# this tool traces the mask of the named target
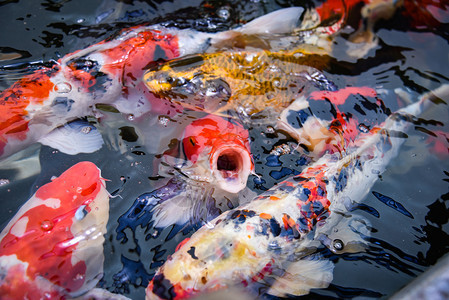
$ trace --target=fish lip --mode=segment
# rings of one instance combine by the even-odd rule
[[[211,154],[211,170],[220,188],[231,193],[238,193],[246,187],[247,180],[249,175],[253,169],[253,165],[251,157],[248,150],[243,146],[236,144],[230,144],[226,145],[222,145]]]

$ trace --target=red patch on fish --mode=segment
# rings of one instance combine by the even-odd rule
[[[178,244],[175,250],[175,252],[177,251],[183,246],[190,240],[190,238],[186,238]]]
[[[250,153],[250,147],[248,139],[249,135],[248,131],[240,124],[228,121],[221,117],[213,115],[209,115],[205,117],[194,121],[186,127],[183,142],[183,148],[187,159],[194,163],[198,160],[199,155],[209,147],[211,152],[225,145],[232,145],[244,149]]]
[[[5,147],[9,139],[13,138],[19,140],[25,140],[27,136],[29,119],[27,108],[31,105],[36,106],[43,105],[48,98],[50,93],[53,89],[54,85],[51,81],[51,69],[42,69],[21,79],[5,90],[0,95],[0,155],[2,155]]]
[[[0,242],[0,256],[15,255],[19,261],[29,264],[25,273],[31,280],[35,280],[37,276],[43,277],[54,284],[62,287],[68,292],[77,291],[84,283],[86,268],[85,262],[81,260],[72,266],[72,255],[78,245],[78,239],[71,230],[75,217],[76,212],[83,208],[89,211],[89,204],[96,198],[102,187],[100,172],[95,165],[89,162],[81,162],[69,169],[60,176],[42,187],[35,193],[33,205],[37,204],[20,216]],[[19,236],[16,235],[18,230],[20,232]]]
[[[346,99],[351,95],[359,94],[366,97],[376,97],[377,95],[376,91],[369,87],[348,87],[335,91],[315,91],[310,94],[310,98],[316,100],[329,100],[332,104],[337,105],[341,105],[345,103]]]
[[[160,59],[171,59],[179,56],[179,49],[177,36],[166,34],[156,30],[141,31],[134,37],[127,40],[116,47],[106,50],[103,52],[108,58],[108,63],[104,66],[104,70],[114,75],[123,76],[125,85],[127,80],[136,81],[140,81],[146,66],[150,63]],[[127,30],[138,30],[138,26]]]

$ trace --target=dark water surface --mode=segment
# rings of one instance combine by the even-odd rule
[[[365,206],[359,213],[369,220],[373,228],[369,247],[365,252],[341,255],[325,254],[336,263],[333,282],[329,288],[314,291],[303,299],[365,298],[386,298],[424,271],[449,250],[449,162],[448,157],[449,119],[447,107],[440,106],[424,113],[415,129],[411,131],[397,158],[392,162],[363,202]],[[24,73],[31,72],[35,66],[55,60],[64,55],[105,39],[122,28],[149,22],[213,32],[226,29],[282,7],[311,4],[292,1],[93,1],[84,0],[10,1],[0,1],[0,89],[6,88]],[[6,179],[10,182],[0,186],[0,199],[2,203],[0,223],[3,228],[21,205],[42,185],[78,161],[87,160],[94,162],[102,171],[102,176],[110,180],[107,184],[108,191],[117,197],[110,199],[110,217],[105,247],[105,275],[99,286],[135,299],[144,299],[144,289],[155,270],[185,237],[183,232],[171,237],[171,227],[160,232],[130,223],[126,229],[117,234],[118,220],[130,207],[138,196],[166,184],[165,179],[155,176],[154,163],[155,156],[145,152],[145,146],[142,140],[134,136],[129,124],[113,114],[109,121],[99,127],[106,136],[106,145],[97,153],[72,156],[65,155],[47,147],[34,146],[26,150],[27,161],[0,163],[0,179]],[[398,87],[409,89],[416,95],[449,82],[448,11],[441,11],[439,23],[411,29],[407,27],[406,18],[398,14],[395,22],[387,20],[375,29],[380,39],[379,46],[360,60],[349,59],[342,48],[344,36],[336,39],[335,48],[343,50],[335,52],[336,64],[325,72],[338,86],[369,86],[380,89],[393,90]],[[261,177],[250,176],[248,186],[258,193],[300,171],[309,160],[295,152],[273,160],[269,153],[273,146],[283,144],[293,145],[293,141],[281,131],[270,133],[266,125],[256,125],[250,128],[251,146],[257,173]],[[394,111],[399,105],[392,101],[385,104]]]

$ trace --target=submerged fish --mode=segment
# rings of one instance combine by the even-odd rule
[[[70,168],[51,182],[39,188],[33,196],[24,204],[0,234],[0,293],[2,299],[50,299],[70,298],[80,296],[93,289],[103,275],[103,248],[104,236],[109,215],[109,195],[105,187],[104,179],[100,175],[100,170],[91,162],[81,162]]]
[[[192,109],[218,113],[228,110],[235,110],[244,115],[250,116],[269,108],[279,113],[298,97],[302,93],[308,92],[309,86],[314,84],[326,89],[328,83],[323,74],[313,67],[323,68],[326,63],[326,59],[320,56],[306,56],[299,50],[277,52],[265,51],[232,51],[193,55],[170,61],[147,71],[144,76],[144,82],[151,92],[160,97]]]
[[[362,238],[368,234],[367,224],[363,218],[357,217],[349,211],[358,202],[362,201],[385,168],[396,155],[406,136],[404,131],[412,125],[414,116],[418,115],[431,102],[438,102],[440,97],[449,98],[449,87],[444,85],[441,89],[423,96],[419,101],[399,110],[388,118],[378,132],[363,138],[357,151],[342,158],[338,155],[327,154],[315,163],[306,168],[302,173],[273,187],[247,204],[227,212],[210,222],[213,228],[204,226],[183,243],[179,248],[156,273],[146,290],[146,299],[176,299],[187,298],[197,294],[235,286],[249,289],[257,284],[267,289],[268,294],[279,296],[307,294],[311,288],[326,288],[333,278],[333,264],[315,254],[316,248],[323,244],[336,253],[343,251],[360,251],[360,246],[367,242]]]
[[[385,106],[384,102],[375,90],[369,87],[347,87],[333,91],[316,91],[307,96],[301,96],[282,112],[277,123],[277,127],[285,131],[294,138],[308,151],[308,155],[314,158],[319,158],[325,153],[339,153],[344,155],[358,146],[358,142],[363,141],[363,137],[371,135],[378,131],[387,117],[391,114],[391,110]]]
[[[248,131],[239,123],[213,115],[208,115],[194,121],[186,127],[180,144],[164,155],[159,174],[163,175],[167,174],[172,177],[167,184],[149,193],[145,193],[137,198],[133,205],[124,215],[119,218],[119,227],[116,231],[121,232],[131,222],[136,223],[140,221],[143,228],[153,221],[153,227],[162,228],[175,224],[180,228],[184,226],[203,224],[214,218],[223,212],[239,205],[239,201],[244,201],[250,193],[246,186],[248,176],[255,170],[250,151]]]
[[[44,143],[65,152],[65,141],[76,140],[77,152],[90,152],[101,147],[103,142],[99,134],[93,142],[85,139],[79,128],[61,133],[58,128],[78,118],[89,116],[97,116],[102,113],[95,105],[111,105],[122,113],[138,117],[150,111],[157,113],[172,114],[176,112],[171,103],[165,103],[148,92],[141,80],[144,68],[151,63],[160,59],[167,59],[206,51],[210,45],[240,34],[261,32],[266,34],[289,33],[297,26],[304,9],[297,6],[273,12],[232,31],[213,34],[203,33],[188,29],[180,30],[167,28],[160,26],[139,26],[124,30],[118,35],[82,50],[64,56],[52,67],[43,67],[32,74],[24,77],[5,90],[0,95],[0,158],[6,157],[36,142],[42,141],[45,136],[52,134]],[[54,140],[59,143],[54,146]]]

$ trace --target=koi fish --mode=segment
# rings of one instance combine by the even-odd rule
[[[304,56],[301,49],[290,51],[279,52],[263,51],[239,51],[192,55],[187,57],[173,60],[149,70],[144,74],[144,81],[149,90],[158,97],[177,103],[189,108],[217,114],[230,110],[235,110],[245,116],[251,116],[269,108],[279,113],[297,98],[300,93],[307,89],[311,82],[320,86],[325,86],[327,82],[323,74],[314,67],[321,69],[326,65],[326,59],[320,56]]]
[[[149,93],[144,86],[141,79],[146,66],[160,59],[170,59],[184,55],[206,51],[209,46],[237,35],[261,32],[266,34],[289,33],[296,27],[304,9],[299,7],[293,7],[276,11],[252,21],[234,30],[212,34],[199,32],[189,29],[182,30],[166,28],[158,25],[133,27],[124,30],[116,36],[89,47],[64,56],[53,67],[44,67],[22,78],[0,94],[0,158],[6,157],[19,151],[36,142],[41,142],[65,152],[65,142],[74,140],[77,147],[76,152],[91,152],[102,147],[103,142],[100,135],[94,134],[96,138],[84,138],[90,130],[83,127],[69,130],[65,125],[80,118],[88,116],[101,116],[101,109],[96,107],[111,105],[122,113],[138,117],[150,111],[157,113],[162,111],[164,115],[176,114],[177,110],[169,103],[164,103]],[[42,141],[49,133],[53,136]],[[59,128],[66,128],[65,132],[61,133]]]
[[[137,198],[133,205],[119,220],[118,232],[122,231],[132,218],[135,224],[140,217],[147,220],[145,226],[152,222],[155,228],[164,228],[174,224],[181,228],[185,225],[194,225],[198,223],[205,223],[227,210],[237,206],[252,193],[246,187],[248,177],[254,170],[254,164],[251,157],[248,131],[239,123],[213,115],[208,115],[194,121],[186,127],[180,145],[165,154],[162,163],[160,174],[167,173],[173,177],[163,186],[149,193],[145,193]],[[181,151],[184,157],[179,157]]]
[[[306,96],[302,95],[282,112],[277,123],[278,128],[285,131],[307,149],[309,157],[318,158],[325,153],[339,153],[343,155],[358,147],[357,141],[363,141],[363,137],[371,135],[378,131],[387,117],[391,114],[391,110],[385,106],[384,102],[375,90],[369,87],[348,87],[331,91],[315,91]],[[352,113],[347,113],[350,106]],[[365,117],[369,114],[370,118]]]
[[[326,288],[333,279],[333,263],[315,254],[317,248],[323,244],[335,253],[358,251],[367,242],[362,238],[369,233],[366,221],[350,212],[355,203],[362,201],[388,164],[396,155],[406,136],[404,132],[413,124],[413,118],[432,103],[449,97],[449,85],[422,96],[420,100],[399,110],[387,118],[381,129],[375,134],[365,137],[357,151],[342,158],[333,154],[327,154],[313,164],[304,169],[302,173],[280,183],[245,205],[226,212],[210,222],[212,226],[204,226],[181,244],[177,250],[156,273],[146,290],[146,299],[179,299],[230,287],[241,287],[249,290],[256,285],[269,288],[267,293],[275,296],[298,295],[307,294],[312,288]]]
[[[105,187],[104,179],[100,175],[100,170],[91,162],[81,162],[70,168],[57,178],[39,188],[33,196],[24,204],[0,234],[0,292],[2,299],[50,299],[70,298],[80,296],[93,289],[103,275],[103,248],[104,236],[109,215],[109,195]]]

